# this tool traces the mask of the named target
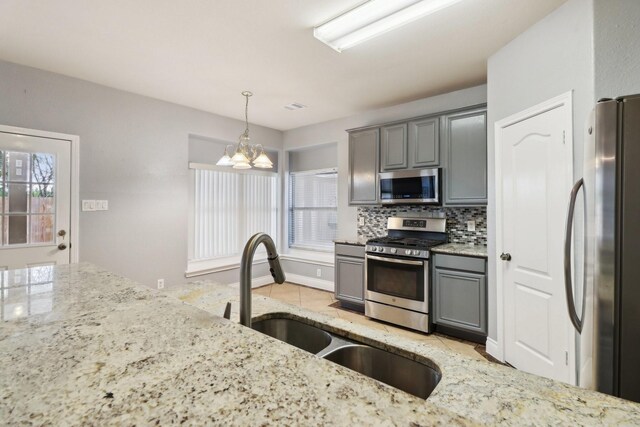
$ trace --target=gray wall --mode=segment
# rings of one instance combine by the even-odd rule
[[[154,285],[157,278],[164,278],[168,284],[184,282],[187,259],[188,171],[188,138],[191,133],[218,140],[235,142],[244,128],[244,122],[140,96],[57,74],[0,61],[0,124],[78,135],[80,139],[80,199],[109,199],[109,212],[81,212],[80,217],[80,260],[92,262],[147,285]],[[258,126],[251,126],[252,139],[275,149],[282,148],[282,132]],[[257,276],[267,272],[256,271]]]
[[[289,151],[289,166],[288,170],[291,172],[296,172],[331,168],[337,167],[338,158],[337,149],[337,144],[333,143],[311,147],[306,147],[302,149],[291,151]]]
[[[338,238],[353,239],[357,237],[357,208],[348,206],[348,135],[346,129],[354,128],[424,115],[437,112],[485,103],[487,99],[485,85],[474,87],[418,100],[390,107],[373,110],[353,116],[290,130],[284,132],[284,149],[289,150],[329,143],[337,143],[338,169]]]
[[[331,282],[334,282],[334,267],[315,264],[311,262],[303,262],[289,259],[282,261],[282,266],[286,274],[294,274]],[[317,269],[321,269],[321,276],[317,277]],[[307,283],[299,283],[304,285]]]
[[[620,96],[640,93],[640,0],[594,0],[594,35],[595,57],[595,94],[597,99],[604,98],[614,98]]]
[[[594,88],[594,61],[592,44],[593,34],[593,5],[591,0],[570,0],[523,33],[492,56],[488,62],[488,136],[489,198],[488,211],[489,297],[489,337],[496,338],[496,327],[495,234],[496,227],[495,214],[495,166],[494,123],[504,118],[568,91],[573,91],[574,126],[574,177],[582,176],[583,148],[583,128],[595,101]],[[582,247],[579,238],[575,247]]]

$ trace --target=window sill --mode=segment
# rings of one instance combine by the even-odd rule
[[[236,257],[231,257],[215,259],[197,260],[189,260],[185,273],[185,277],[189,278],[225,271],[236,269],[240,267],[241,256],[234,256]],[[266,258],[256,257],[253,262],[253,265],[259,264],[263,264],[267,262]]]
[[[334,252],[321,252],[310,250],[295,249],[291,249],[289,252],[280,256],[281,259],[301,262],[332,267],[334,266]]]

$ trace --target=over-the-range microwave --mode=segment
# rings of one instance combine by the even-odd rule
[[[441,205],[441,168],[409,170],[379,173],[379,180],[380,202],[383,204],[424,204]]]

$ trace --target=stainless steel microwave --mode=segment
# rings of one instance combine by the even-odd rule
[[[379,173],[379,182],[380,200],[382,204],[428,204],[441,205],[441,168],[427,169],[410,170],[391,172]]]

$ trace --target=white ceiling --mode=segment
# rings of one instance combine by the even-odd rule
[[[230,117],[242,118],[244,103],[240,91],[251,90],[255,95],[251,100],[249,116],[251,122],[282,130],[289,129],[484,83],[486,79],[486,60],[490,55],[566,0],[465,0],[451,7],[339,54],[313,38],[312,27],[363,1],[356,0],[1,0],[0,5],[0,58]],[[293,111],[285,110],[283,106],[293,102],[305,104],[309,108]]]

